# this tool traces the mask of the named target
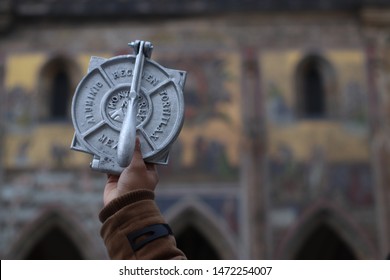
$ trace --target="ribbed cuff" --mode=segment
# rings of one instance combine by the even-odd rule
[[[154,192],[149,190],[135,190],[137,191],[130,192],[119,197],[113,200],[107,205],[103,208],[99,214],[99,220],[103,223],[111,216],[115,213],[117,212],[124,207],[135,202],[143,200],[154,200]]]

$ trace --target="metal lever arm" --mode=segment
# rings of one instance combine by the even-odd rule
[[[117,158],[119,166],[123,167],[127,167],[130,163],[132,159],[133,153],[135,146],[136,133],[137,109],[137,100],[140,88],[140,85],[142,77],[144,63],[145,57],[145,53],[150,56],[151,50],[151,45],[148,41],[146,44],[148,49],[146,49],[144,41],[137,41],[130,44],[134,49],[136,54],[136,57],[129,97],[128,99],[126,113],[119,136],[117,151]]]

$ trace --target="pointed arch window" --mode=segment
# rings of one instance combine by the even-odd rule
[[[312,61],[307,67],[304,74],[303,79],[303,113],[305,117],[313,118],[322,117],[325,115],[325,100],[323,84],[322,77],[320,72],[316,63]]]
[[[70,120],[70,111],[71,101],[76,84],[80,77],[79,73],[80,73],[79,69],[73,61],[64,57],[56,57],[47,62],[42,69],[40,77],[39,100],[39,117],[41,120],[58,121],[65,121]]]
[[[66,119],[68,114],[68,110],[70,101],[70,95],[71,97],[70,90],[71,86],[70,85],[70,77],[65,69],[59,69],[55,74],[53,78],[51,87],[50,92],[50,117],[55,120],[60,119]]]
[[[312,119],[320,119],[328,117],[332,117],[336,115],[338,104],[335,89],[335,76],[333,68],[327,60],[317,55],[310,55],[303,59],[298,66],[296,74],[297,94],[297,103],[298,115],[303,118]]]

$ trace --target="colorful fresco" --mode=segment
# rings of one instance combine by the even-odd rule
[[[333,202],[360,208],[370,207],[374,204],[373,179],[371,169],[368,163],[338,164],[332,164],[326,161],[322,154],[313,154],[313,159],[308,162],[300,162],[295,159],[289,148],[285,146],[280,148],[280,157],[272,159],[269,163],[269,179],[271,186],[271,194],[275,208],[284,207],[295,207],[299,208],[307,203],[314,201],[322,197],[331,197],[338,198]]]
[[[356,51],[335,50],[322,54],[337,74],[336,79],[336,94],[332,97],[330,105],[339,111],[333,117],[314,120],[299,118],[296,111],[297,94],[295,70],[300,61],[305,58],[305,54],[296,50],[264,53],[260,56],[263,76],[263,85],[266,96],[267,129],[270,181],[275,207],[300,207],[306,203],[321,197],[337,197],[348,205],[361,207],[373,205],[373,181],[370,167],[368,164],[370,157],[368,140],[367,105],[367,95],[364,82],[364,71],[365,67],[363,53]],[[328,87],[326,77],[324,77],[324,87]]]
[[[266,93],[267,94],[266,99],[267,99],[266,106],[267,119],[275,123],[280,124],[287,124],[293,121],[294,115],[291,106],[287,105],[286,99],[278,86],[278,85],[271,81],[268,85]]]
[[[368,108],[367,107],[367,94],[363,90],[361,84],[357,81],[350,81],[345,87],[342,93],[342,106],[341,115],[346,127],[352,130],[362,130],[362,132],[367,132],[368,124],[367,112]]]
[[[73,135],[73,128],[70,122],[50,122],[50,120],[42,120],[39,118],[40,112],[45,109],[40,102],[46,98],[42,97],[47,93],[40,91],[40,84],[43,80],[41,76],[43,67],[52,60],[50,55],[42,53],[29,53],[19,54],[9,54],[6,59],[5,68],[6,70],[4,80],[5,91],[1,103],[3,115],[1,117],[5,120],[7,133],[4,139],[6,147],[3,157],[3,164],[8,168],[56,168],[73,167],[77,168],[89,166],[90,156],[79,153],[71,153],[69,148]],[[85,60],[86,55],[79,55],[81,56],[73,59],[86,69]],[[74,92],[70,92],[70,97],[73,93]]]
[[[33,116],[33,111],[34,107],[30,105],[33,103],[32,94],[22,87],[17,86],[6,92],[2,100],[4,102],[2,103],[3,109],[2,111],[4,115],[2,117],[7,123],[7,130],[12,131],[22,131],[30,128],[34,121]]]
[[[185,119],[183,128],[178,139],[171,149],[170,162],[167,167],[160,167],[162,180],[206,181],[233,180],[238,180],[238,149],[240,122],[240,107],[238,57],[232,54],[217,54],[213,56],[208,54],[179,59],[159,62],[163,65],[169,65],[173,68],[187,71],[187,79],[184,92],[185,102]]]

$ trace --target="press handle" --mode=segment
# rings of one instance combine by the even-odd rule
[[[145,57],[150,57],[153,47],[151,43],[142,41],[137,41],[129,44],[132,48],[133,47],[136,54],[136,58],[135,63],[129,97],[127,104],[126,114],[123,122],[118,141],[117,154],[117,161],[120,167],[127,167],[130,163],[132,159],[135,146],[136,136],[137,114],[137,104],[142,76]]]
[[[128,101],[126,113],[126,117],[123,123],[119,136],[117,151],[117,158],[118,164],[122,167],[126,167],[130,164],[135,146],[136,132],[136,121],[137,115],[136,104],[137,106],[136,98],[131,98]]]

